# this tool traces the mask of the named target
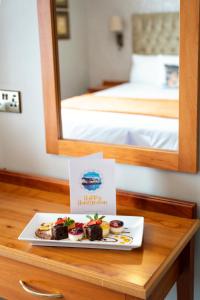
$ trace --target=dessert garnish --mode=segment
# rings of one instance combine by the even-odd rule
[[[110,223],[110,229],[111,233],[115,234],[119,234],[123,232],[124,228],[124,224],[123,221],[117,220],[112,220]]]
[[[81,223],[77,222],[75,224],[75,228],[83,228],[84,224],[85,223]]]
[[[64,217],[66,218],[58,218],[56,222],[55,221],[55,225],[64,224],[62,225],[68,227],[68,231],[69,230],[75,227],[75,221],[69,217]]]
[[[95,217],[92,217],[88,215],[86,217],[91,220],[89,222],[84,225],[86,225],[90,226],[91,225],[99,225],[103,222],[102,221],[105,217],[106,216],[101,216],[101,218],[98,214],[97,212],[94,216]]]
[[[62,218],[58,218],[56,222],[55,221],[55,225],[62,224],[64,223],[64,219]]]
[[[52,222],[50,223],[42,223],[39,228],[41,231],[46,231],[50,230],[53,224]]]

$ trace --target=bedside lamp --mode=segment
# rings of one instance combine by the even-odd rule
[[[116,37],[116,41],[118,46],[119,46],[119,50],[120,49],[122,48],[124,44],[123,27],[123,21],[121,17],[119,16],[112,16],[110,22],[110,31],[114,33]]]

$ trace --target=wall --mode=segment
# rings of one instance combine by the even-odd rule
[[[179,0],[169,0],[165,1],[159,0],[124,0],[126,1],[118,0],[87,0],[88,25],[89,47],[90,85],[95,86],[100,85],[103,79],[120,80],[128,80],[131,66],[132,44],[131,15],[135,13],[162,12],[171,11],[179,11]],[[114,15],[120,15],[124,21],[124,46],[120,51],[116,44],[114,35],[109,30],[110,17]]]
[[[3,136],[2,131],[3,133],[3,129],[4,128],[0,127],[0,168],[4,167],[3,166],[4,157],[3,156]],[[1,115],[0,113],[0,117],[1,119]],[[0,87],[1,89],[1,84]],[[0,123],[1,125],[1,121]]]
[[[66,40],[59,40],[58,44],[59,46],[59,54],[61,86],[61,98],[64,99],[71,96],[78,95],[84,93],[87,89],[89,85],[88,50],[87,29],[86,6],[85,1],[79,0],[69,0],[70,34],[70,39]]]
[[[61,89],[62,99],[82,93],[90,86],[99,86],[104,79],[123,80],[128,80],[130,71],[132,50],[132,41],[131,18],[133,13],[163,12],[168,11],[179,11],[179,0],[170,0],[166,1],[158,0],[128,0],[124,1],[118,0],[84,0],[70,0],[69,4],[71,35],[70,40],[59,40],[59,51],[61,82]],[[119,50],[115,42],[114,36],[109,30],[109,25],[110,17],[114,15],[118,15],[122,17],[125,22],[125,41],[123,49]]]
[[[40,62],[40,54],[38,34],[38,26],[36,0],[2,0],[0,8],[0,38],[1,42],[0,51],[0,88],[7,89],[20,90],[22,94],[22,114],[17,114],[1,113],[0,116],[0,142],[3,149],[4,158],[0,165],[7,168],[22,171],[27,171],[40,174],[55,174],[56,177],[66,177],[67,171],[67,164],[66,159],[46,154],[45,146],[43,112],[41,75]],[[8,21],[12,19],[12,22]]]
[[[3,168],[3,163],[4,159],[3,154],[3,149],[1,143],[0,145],[0,168]],[[0,140],[1,142],[1,137]]]
[[[59,178],[67,178],[67,158],[46,154],[43,109],[42,83],[41,80],[40,57],[36,0],[3,0],[0,9],[0,38],[1,42],[0,53],[0,88],[19,90],[22,92],[23,112],[21,115],[16,114],[0,113],[0,146],[3,150],[4,157],[0,157],[0,166],[11,170],[46,175]],[[116,175],[117,179],[117,187],[128,190],[195,201],[200,204],[200,172],[196,175],[183,174],[147,168],[123,165],[117,165]],[[195,300],[200,299],[200,287],[199,283],[200,273],[200,258],[198,254],[195,261],[196,268],[196,279]],[[200,236],[198,236],[198,242],[197,255],[200,249]],[[176,299],[173,293],[168,299],[172,300]]]

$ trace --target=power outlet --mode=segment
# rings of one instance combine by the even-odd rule
[[[20,92],[18,91],[14,91],[0,90],[0,112],[8,112],[17,113],[21,113],[21,101]]]

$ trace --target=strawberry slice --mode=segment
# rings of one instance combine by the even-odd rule
[[[90,220],[86,225],[90,226],[93,225],[99,225],[103,222],[102,221],[105,217],[106,216],[101,216],[101,217],[97,214],[99,213],[95,213],[94,217],[92,217],[88,215],[87,216],[88,220],[89,218]]]
[[[64,222],[64,219],[62,218],[58,218],[56,222],[55,223],[56,225],[61,224],[65,223]]]
[[[75,228],[83,228],[84,224],[82,223],[80,223],[76,222],[75,224]]]
[[[92,220],[88,222],[87,225],[89,226],[96,225],[97,224],[95,220]]]
[[[97,221],[96,219],[96,224],[99,225],[103,222],[101,221],[103,220],[99,219]]]

